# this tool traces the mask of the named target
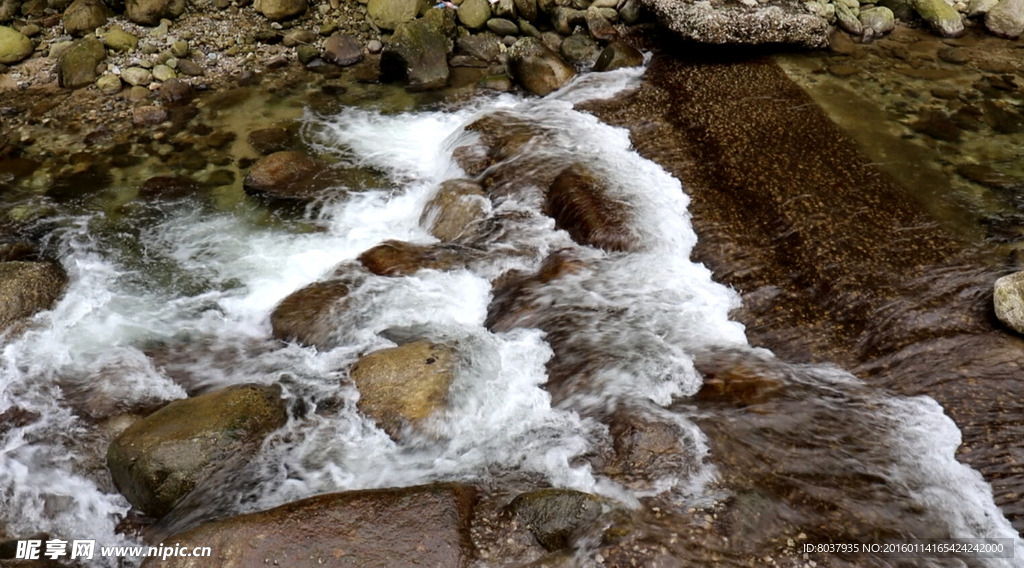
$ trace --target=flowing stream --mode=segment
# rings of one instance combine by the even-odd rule
[[[628,134],[574,109],[574,103],[612,96],[642,81],[642,69],[586,75],[546,99],[486,96],[458,106],[390,114],[355,106],[327,116],[308,111],[302,119],[303,140],[336,163],[383,171],[381,187],[355,191],[340,187],[299,216],[268,223],[249,206],[226,211],[193,199],[134,202],[117,210],[78,204],[64,206],[46,241],[71,276],[66,294],[53,309],[37,316],[28,332],[4,344],[0,376],[0,413],[17,411],[34,418],[0,430],[0,516],[12,536],[45,533],[67,539],[93,538],[105,545],[134,541],[116,530],[130,506],[114,489],[105,468],[106,447],[128,414],[197,392],[239,383],[281,384],[290,406],[290,422],[267,440],[257,458],[190,498],[196,506],[161,523],[165,535],[205,519],[262,509],[325,492],[460,480],[486,484],[532,482],[602,494],[628,510],[672,510],[660,520],[648,515],[639,531],[678,531],[691,510],[718,510],[731,544],[667,548],[668,565],[705,565],[710,550],[736,559],[769,552],[801,533],[811,539],[982,537],[1014,539],[1017,560],[917,559],[917,566],[1015,566],[1024,549],[980,475],[954,459],[961,433],[932,398],[890,396],[837,368],[791,365],[747,343],[742,326],[728,318],[740,298],[688,257],[698,237],[690,226],[686,190],[663,169],[632,151]],[[477,137],[465,126],[495,112],[544,127],[525,152],[554,164],[585,163],[607,181],[615,200],[625,203],[640,250],[612,253],[576,244],[542,212],[543,188],[527,184],[490,199],[487,230],[468,245],[476,259],[464,270],[424,270],[407,277],[369,276],[350,292],[347,309],[336,314],[335,348],[323,351],[271,341],[269,312],[285,297],[388,238],[427,244],[435,240],[418,224],[424,205],[444,180],[464,176],[451,154]],[[458,347],[461,366],[445,412],[432,418],[421,433],[396,443],[356,410],[357,392],[346,371],[359,356],[410,332]],[[493,281],[510,270],[534,273],[555,250],[586,260],[586,268],[550,282],[534,299],[544,327],[491,332],[486,325]],[[679,445],[675,457],[633,476],[610,474],[593,459],[611,446],[608,418],[626,412],[670,427]],[[737,368],[767,379],[768,393],[742,405],[696,397],[708,376],[736,374]],[[560,350],[586,360],[586,374],[546,390],[555,335]],[[586,544],[575,551],[580,566],[593,560]],[[861,565],[891,565],[882,557],[871,557]]]

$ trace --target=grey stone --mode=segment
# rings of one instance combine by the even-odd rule
[[[985,16],[985,25],[989,32],[997,36],[1009,39],[1017,39],[1024,31],[1024,0],[999,0],[997,4],[989,10]]]
[[[538,14],[537,0],[513,0],[516,12],[518,16],[530,22],[536,21]]]
[[[384,47],[381,56],[380,67],[384,80],[404,80],[410,90],[427,90],[441,88],[447,84],[449,73],[447,58],[447,38],[434,28],[425,19],[404,23],[399,27]]]
[[[968,9],[968,17],[973,18],[977,18],[982,17],[998,3],[998,0],[971,0]]]
[[[951,6],[943,0],[913,0],[913,7],[918,14],[928,25],[935,34],[944,37],[958,37],[964,33],[964,26],[960,14]]]
[[[863,9],[859,15],[859,19],[865,31],[871,30],[875,37],[889,33],[895,28],[895,18],[893,13],[890,9],[883,7],[873,7],[875,8]]]
[[[686,40],[711,44],[787,44],[813,48],[827,47],[829,27],[828,21],[823,17],[807,13],[799,1],[795,0],[750,7],[726,3],[722,1],[680,2],[676,0],[642,0],[643,5],[656,15],[663,25]]]
[[[5,330],[13,324],[38,312],[51,308],[63,292],[67,282],[67,275],[59,265],[47,262],[36,262],[16,261],[0,263],[0,296],[3,300],[0,304],[0,331]]]
[[[1024,334],[1024,271],[1000,277],[994,284],[994,300],[995,312],[999,320],[1019,334]]]
[[[559,48],[559,52],[565,60],[576,65],[591,66],[596,62],[601,51],[596,41],[587,35],[583,34],[573,34],[563,40]]]
[[[502,52],[500,45],[500,39],[492,33],[488,32],[478,34],[459,37],[456,43],[458,50],[484,62],[497,62]]]
[[[515,23],[509,20],[502,18],[492,18],[487,21],[487,28],[492,32],[500,36],[514,35],[518,35],[519,29]]]
[[[325,61],[341,66],[348,66],[353,65],[362,60],[363,56],[362,46],[359,40],[355,37],[350,35],[336,33],[325,41],[324,46],[324,51],[322,56]]]
[[[860,36],[863,32],[863,25],[854,10],[848,6],[842,3],[835,3],[837,21],[840,29],[855,36]]]

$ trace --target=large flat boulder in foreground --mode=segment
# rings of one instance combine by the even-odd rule
[[[676,0],[640,0],[648,9],[655,14],[663,25],[686,40],[700,43],[745,45],[784,44],[813,48],[827,47],[829,26],[825,18],[808,12],[800,2],[785,0],[750,6],[731,0],[698,1]]]
[[[205,524],[167,540],[184,548],[211,547],[212,557],[198,558],[174,557],[162,562],[157,558],[148,558],[143,567],[180,568],[206,567],[237,568],[263,566],[278,566],[292,568],[319,567],[387,568],[428,567],[463,568],[469,565],[474,555],[469,529],[476,493],[472,487],[454,484],[437,484],[419,487],[348,492],[322,495],[286,504],[273,509]]]

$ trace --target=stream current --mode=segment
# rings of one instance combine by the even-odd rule
[[[689,222],[688,198],[679,181],[632,150],[627,132],[573,109],[575,103],[614,96],[642,81],[642,69],[585,75],[545,99],[486,96],[458,106],[389,114],[366,108],[346,108],[330,116],[307,112],[301,123],[305,142],[335,163],[383,171],[381,187],[353,191],[338,187],[294,222],[263,223],[246,208],[227,212],[193,199],[134,202],[116,212],[79,203],[62,207],[45,240],[70,275],[68,291],[53,309],[36,316],[29,330],[5,343],[0,371],[0,414],[14,409],[37,418],[0,431],[0,517],[10,534],[96,539],[102,546],[135,541],[116,530],[131,506],[114,489],[105,468],[106,448],[125,415],[195,393],[239,383],[280,384],[290,404],[290,422],[267,440],[258,456],[191,500],[193,507],[160,522],[164,537],[208,519],[267,508],[320,493],[454,480],[485,484],[532,482],[602,494],[628,510],[660,510],[636,529],[654,535],[685,530],[693,510],[719,511],[718,530],[730,544],[665,546],[665,565],[704,565],[713,554],[724,564],[769,554],[799,534],[812,541],[882,538],[1011,538],[1018,559],[917,559],[906,565],[882,556],[852,559],[849,565],[1018,566],[1024,550],[1018,535],[993,502],[991,489],[978,473],[954,459],[961,433],[931,397],[893,397],[834,367],[789,364],[746,342],[743,327],[728,317],[740,298],[689,257],[697,238]],[[544,127],[524,150],[553,164],[585,163],[606,180],[614,199],[625,204],[640,245],[635,252],[607,252],[577,244],[543,212],[543,188],[525,185],[490,199],[487,231],[466,246],[477,252],[466,270],[424,270],[407,277],[370,276],[349,294],[348,308],[337,313],[336,348],[324,351],[271,341],[269,313],[286,296],[385,240],[435,241],[418,223],[425,204],[444,180],[464,176],[452,156],[455,148],[475,141],[466,125],[495,112]],[[462,358],[445,413],[432,417],[421,433],[397,443],[356,410],[357,393],[346,372],[359,356],[410,332],[456,346]],[[492,332],[485,326],[494,280],[511,269],[532,273],[556,250],[587,260],[587,268],[548,283],[535,299],[545,327]],[[678,436],[678,458],[634,476],[608,474],[593,461],[612,444],[607,419],[623,411],[669,426]],[[771,393],[740,405],[696,398],[706,376],[738,370],[767,379]],[[554,352],[548,335],[560,335],[559,348],[589,361],[586,376],[552,392],[544,388]],[[592,566],[594,552],[582,544],[573,563]],[[516,565],[516,559],[491,559],[485,564]]]

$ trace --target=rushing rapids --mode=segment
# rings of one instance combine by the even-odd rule
[[[68,204],[46,240],[71,278],[64,299],[4,345],[0,415],[23,417],[0,424],[0,517],[11,535],[47,534],[66,539],[94,538],[105,544],[135,542],[118,528],[130,506],[114,489],[104,465],[107,446],[127,414],[141,413],[190,394],[241,383],[280,384],[289,406],[288,424],[270,436],[254,459],[221,471],[143,533],[155,543],[210,519],[265,509],[321,493],[455,481],[478,484],[504,506],[518,490],[552,485],[597,494],[632,519],[624,538],[590,535],[577,541],[564,565],[624,564],[637,549],[649,565],[742,565],[769,555],[798,566],[805,561],[786,540],[815,542],[902,538],[1006,538],[1024,555],[1018,535],[1001,513],[981,475],[954,459],[961,433],[932,398],[892,396],[835,367],[790,364],[748,343],[742,326],[728,317],[740,298],[689,257],[697,241],[680,181],[633,150],[627,131],[604,124],[573,105],[614,95],[641,82],[642,69],[585,75],[542,100],[500,95],[456,107],[392,114],[360,108],[304,116],[302,132],[307,143],[339,166],[370,168],[384,173],[380,187],[328,191],[297,220],[286,217],[268,225],[248,207],[226,212],[190,198],[135,203],[114,211],[86,203]],[[349,288],[344,309],[333,312],[329,349],[271,341],[270,312],[290,293],[326,277],[384,241],[436,242],[419,223],[425,205],[445,180],[466,176],[472,168],[490,197],[482,229],[457,241],[461,262],[451,269],[424,269],[405,276],[366,274]],[[360,354],[423,338],[456,347],[461,359],[444,411],[396,441],[360,412],[349,370]],[[620,228],[632,245],[590,246],[573,241],[598,232],[566,230],[545,191],[570,164],[578,164],[600,180]],[[527,565],[540,553],[511,551],[479,535],[480,565]],[[622,459],[636,431],[668,439],[650,457]],[[814,556],[825,565],[896,565],[880,555]],[[917,566],[1013,566],[1015,560],[914,559]],[[487,118],[522,136],[500,142],[478,124]],[[489,161],[475,169],[459,150],[490,145]]]

